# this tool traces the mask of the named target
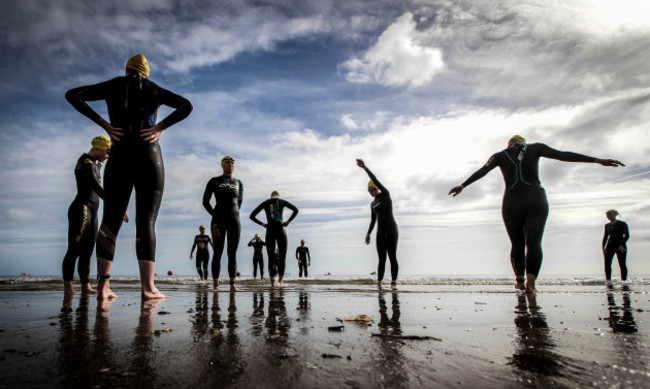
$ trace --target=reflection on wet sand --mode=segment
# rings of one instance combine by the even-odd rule
[[[614,287],[609,284],[607,291],[607,298],[609,313],[608,321],[610,327],[614,333],[636,333],[638,330],[632,311],[630,294],[631,290],[627,284],[622,287],[622,297],[623,303],[622,307],[617,305],[614,293]]]
[[[122,373],[131,376],[131,382],[134,387],[156,387],[156,379],[158,375],[156,370],[157,364],[151,359],[155,359],[154,346],[153,348],[154,336],[153,319],[157,308],[163,300],[141,300],[141,306],[139,319],[131,349],[133,355],[127,373]]]
[[[254,336],[258,336],[262,334],[264,317],[264,292],[253,292],[252,301],[253,299],[253,311],[250,317],[251,327],[251,331]]]
[[[283,289],[272,289],[269,293],[268,313],[265,324],[267,331],[267,340],[276,342],[278,344],[284,346],[288,346],[288,335],[290,327],[290,322],[288,318],[286,309]]]
[[[394,388],[405,387],[409,387],[409,374],[404,365],[406,359],[403,352],[404,342],[400,339],[388,337],[379,337],[377,341],[380,342],[380,351],[377,372],[384,375],[383,380],[387,387]],[[389,317],[387,304],[385,296],[387,294],[382,292],[378,296],[380,320],[378,324],[379,333],[383,335],[396,336],[402,335],[402,330],[400,320],[401,313],[400,309],[399,292],[390,292],[391,302],[391,314]]]
[[[197,342],[207,334],[209,329],[209,319],[208,315],[209,313],[208,290],[204,288],[201,288],[196,291],[194,312],[190,311],[190,322],[192,323],[191,332],[194,342]]]
[[[538,373],[544,376],[561,376],[564,365],[563,357],[554,352],[556,346],[551,337],[551,330],[548,325],[545,316],[537,302],[535,294],[517,294],[518,303],[515,309],[515,316],[514,323],[516,327],[516,337],[515,350],[510,363],[522,372]]]
[[[58,352],[59,370],[64,382],[82,382],[87,373],[88,362],[91,358],[90,353],[90,339],[88,323],[88,297],[80,297],[79,306],[73,316],[72,295],[64,296],[63,306],[59,319],[59,339]]]

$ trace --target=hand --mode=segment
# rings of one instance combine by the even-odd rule
[[[366,166],[363,160],[361,159],[356,159],[356,162],[359,167],[363,169],[367,168],[366,167]]]
[[[123,221],[126,223],[130,222],[129,221],[129,219],[128,214],[125,213],[123,217]]]
[[[301,260],[298,260],[298,264],[301,265],[302,264]]]
[[[190,254],[190,255],[189,259],[192,260],[193,258],[193,254]]]
[[[365,242],[367,245],[370,244],[371,239],[370,234],[367,234],[365,238]]]
[[[461,193],[464,188],[463,184],[452,188],[448,194],[449,195],[453,194],[453,198],[454,197]]]
[[[288,227],[290,223],[289,221],[286,221],[282,223],[284,227]]]
[[[310,260],[307,265],[309,267],[311,265]]]
[[[154,143],[158,141],[163,130],[167,128],[162,121],[150,128],[141,130],[141,138],[146,141],[150,143]]]
[[[625,246],[621,245],[620,247],[619,245],[618,251],[622,252],[626,252],[626,250]]]
[[[266,223],[262,223],[263,228],[267,228],[268,226],[268,224]]]
[[[625,166],[623,163],[617,160],[609,159],[596,159],[595,162],[598,163],[603,166],[608,166],[612,167]]]
[[[106,132],[113,141],[118,142],[123,135],[123,129],[112,126],[112,125],[103,119],[101,119],[101,123],[100,125]]]

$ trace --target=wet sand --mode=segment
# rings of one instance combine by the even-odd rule
[[[206,285],[198,285],[187,290],[164,290],[174,297],[163,301],[141,303],[137,289],[116,290],[119,296],[105,313],[97,309],[95,297],[83,298],[79,293],[70,301],[64,301],[60,291],[0,291],[0,388],[48,387],[108,388],[113,387],[163,388],[209,387],[260,388],[383,388],[478,387],[487,388],[548,387],[573,388],[592,387],[650,387],[650,297],[647,286],[578,288],[546,291],[533,299],[509,290],[458,287],[449,289],[406,287],[396,292],[378,292],[371,288],[345,287],[325,288],[296,284],[280,290],[258,285],[242,287],[241,293],[212,293]],[[345,321],[346,316],[365,314],[373,320],[369,324]]]

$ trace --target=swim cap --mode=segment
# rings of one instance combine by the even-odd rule
[[[380,189],[376,186],[376,185],[371,179],[368,183],[368,188]]]
[[[101,135],[94,138],[93,139],[91,143],[92,147],[96,149],[107,150],[111,149],[111,142],[110,138],[104,135]]]
[[[280,196],[279,192],[277,191],[273,191],[271,194],[271,198],[279,198]]]
[[[149,65],[147,59],[141,54],[139,54],[134,56],[129,59],[126,65],[126,70],[131,69],[136,71],[142,74],[148,78],[150,73]]]
[[[222,158],[221,163],[222,164],[226,161],[232,160],[234,163],[235,159],[232,156],[228,155],[226,155],[226,156]]]
[[[259,234],[256,233],[255,236],[255,238],[259,238]]]
[[[612,215],[617,216],[619,215],[618,211],[614,209],[609,209],[611,210],[606,211],[606,214],[614,214]]]
[[[514,135],[516,136],[511,137],[508,142],[508,148],[510,147],[515,143],[526,143],[526,141],[523,137],[519,135]]]
[[[302,238],[300,242],[302,243],[305,243],[305,240],[303,239]]]
[[[201,230],[205,230],[205,227],[202,225],[200,225],[199,229]]]

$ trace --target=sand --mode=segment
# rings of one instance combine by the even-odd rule
[[[165,285],[172,298],[155,302],[141,302],[137,288],[116,289],[119,296],[105,312],[97,309],[97,300],[76,294],[71,301],[64,301],[62,291],[0,291],[0,388],[59,387],[106,388],[110,387],[163,388],[227,387],[240,388],[414,388],[449,387],[478,388],[558,387],[562,388],[607,387],[650,387],[650,297],[647,286],[570,288],[557,286],[530,299],[507,288],[455,287],[404,287],[396,292],[379,292],[370,287],[289,284],[286,288],[272,290],[266,285],[243,285],[241,293],[212,293],[206,284],[182,288]],[[368,323],[344,321],[347,316],[365,314],[372,320]],[[71,307],[70,312],[61,312],[62,307]]]

